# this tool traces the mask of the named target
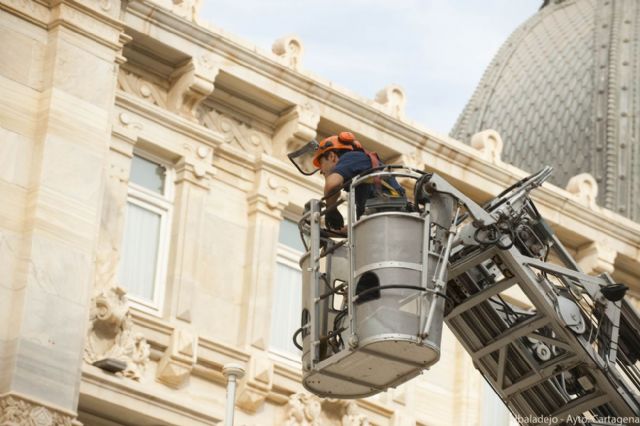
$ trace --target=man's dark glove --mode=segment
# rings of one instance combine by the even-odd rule
[[[325,215],[325,223],[328,229],[339,230],[344,227],[344,220],[342,214],[338,210],[334,208],[335,209],[328,210]]]

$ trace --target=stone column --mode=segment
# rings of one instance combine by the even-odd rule
[[[121,1],[76,0],[51,0],[47,2],[19,2],[2,0],[2,11],[13,16],[0,20],[24,33],[40,32],[43,43],[23,59],[30,61],[25,70],[39,69],[37,81],[24,82],[37,86],[32,107],[27,111],[33,132],[25,135],[31,148],[24,202],[20,207],[23,217],[15,274],[9,282],[2,281],[3,293],[0,297],[12,309],[7,327],[0,330],[0,423],[39,424],[71,424],[77,410],[84,339],[92,284],[110,135],[115,83],[122,45],[122,25],[117,19]],[[0,53],[6,58],[4,50],[21,51],[31,45],[15,37],[17,45],[1,42]],[[2,67],[0,77],[5,81],[20,82],[21,74],[11,75],[11,68]],[[17,96],[2,90],[3,99]],[[17,112],[12,119],[24,119]]]

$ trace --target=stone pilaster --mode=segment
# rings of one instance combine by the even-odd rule
[[[248,300],[247,313],[244,317],[245,324],[239,330],[245,330],[240,338],[259,349],[265,350],[268,346],[269,327],[271,314],[272,298],[272,286],[275,269],[279,229],[283,211],[288,203],[289,190],[286,186],[286,181],[278,177],[264,160],[258,160],[254,188],[248,195],[247,201],[249,206],[249,226],[248,231],[246,277],[243,300]]]
[[[196,291],[201,262],[202,250],[201,246],[205,204],[214,170],[212,164],[213,151],[210,147],[189,145],[184,146],[184,155],[176,167],[176,192],[174,204],[174,217],[172,227],[171,246],[168,281],[172,294],[171,315],[187,322],[191,322],[194,297]]]
[[[85,330],[94,278],[97,240],[105,181],[116,75],[121,56],[123,26],[115,18],[120,8],[120,1],[89,1],[58,0],[46,2],[3,2],[3,10],[33,24],[33,32],[40,31],[43,40],[41,53],[30,58],[29,70],[38,70],[38,80],[16,80],[2,68],[3,81],[16,81],[15,91],[33,84],[39,86],[29,121],[33,127],[23,133],[31,149],[23,210],[24,221],[17,250],[21,259],[11,284],[11,293],[0,295],[12,305],[12,317],[6,329],[0,329],[0,352],[2,356],[0,375],[0,393],[18,393],[31,400],[54,406],[68,414],[64,419],[70,419],[77,408]],[[28,415],[42,416],[44,411],[35,407]],[[5,99],[15,96],[0,89],[0,95]],[[23,49],[19,42],[8,49]]]
[[[113,117],[112,137],[108,154],[107,179],[104,187],[100,229],[96,259],[96,275],[93,294],[97,295],[104,290],[115,287],[119,284],[116,280],[125,220],[128,183],[134,147],[137,142],[139,133],[143,130],[143,126],[132,117],[130,113],[120,112]]]

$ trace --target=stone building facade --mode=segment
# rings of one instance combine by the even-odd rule
[[[294,36],[275,41],[269,53],[197,20],[198,1],[42,0],[0,0],[0,195],[0,424],[57,425],[220,425],[226,408],[224,365],[239,362],[246,370],[237,393],[236,425],[438,425],[506,424],[507,420],[459,344],[445,331],[442,360],[429,372],[391,391],[359,401],[322,400],[303,391],[299,363],[285,339],[293,331],[290,277],[296,278],[296,247],[288,231],[307,200],[321,193],[321,178],[303,179],[286,159],[286,152],[309,140],[347,128],[388,161],[437,172],[477,200],[486,200],[527,173],[501,161],[502,140],[493,130],[476,133],[470,146],[430,131],[404,117],[405,94],[397,85],[382,89],[375,100],[363,99],[305,71],[302,42]],[[588,272],[608,272],[631,285],[635,297],[640,291],[640,225],[596,205],[595,183],[577,176],[566,189],[545,184],[536,194],[541,211]]]

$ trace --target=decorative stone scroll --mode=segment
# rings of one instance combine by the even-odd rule
[[[291,396],[285,408],[283,425],[288,426],[368,426],[371,424],[367,417],[361,413],[356,402],[352,401],[333,399],[323,399],[316,396],[304,393],[296,393]]]
[[[471,139],[471,146],[479,151],[480,151],[482,158],[492,163],[497,164],[502,163],[501,157],[503,146],[503,142],[498,132],[492,129],[488,129],[474,134]]]
[[[199,105],[214,91],[214,81],[220,69],[212,65],[212,60],[199,58],[198,60],[192,60],[175,70],[170,77],[171,87],[167,96],[167,107],[171,110],[193,121],[198,121],[197,112]]]
[[[572,194],[580,202],[590,207],[595,207],[597,202],[598,189],[598,185],[594,177],[588,173],[581,173],[571,178],[566,186],[566,190]]]
[[[390,115],[396,118],[401,119],[405,116],[406,95],[403,89],[397,85],[388,85],[376,94],[375,98],[375,102],[383,107],[384,110]]]
[[[276,40],[272,46],[272,52],[279,56],[285,65],[297,71],[301,68],[302,57],[304,50],[301,40],[296,35],[289,35]]]
[[[36,403],[21,397],[15,395],[7,394],[0,397],[0,425],[19,426],[76,426],[78,423],[74,421],[74,416]]]
[[[84,360],[90,364],[109,359],[120,361],[126,364],[125,369],[117,374],[136,380],[140,379],[149,361],[149,346],[142,334],[133,332],[126,291],[120,287],[112,287],[104,290],[92,299],[87,340],[84,352]]]

